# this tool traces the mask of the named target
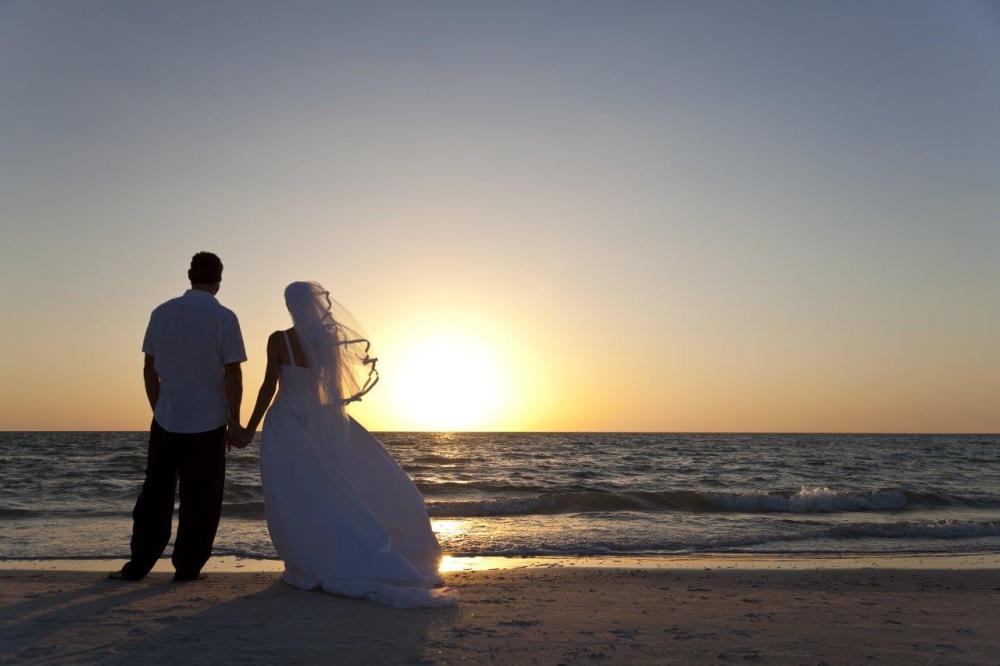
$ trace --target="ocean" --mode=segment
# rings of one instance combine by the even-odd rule
[[[379,433],[378,438],[418,483],[444,552],[454,555],[566,555],[740,553],[899,553],[1000,552],[1000,435],[684,434],[574,433]],[[0,432],[0,558],[126,558],[131,529],[130,512],[142,482],[147,435],[143,432]],[[275,555],[266,530],[255,440],[246,450],[229,453],[223,519],[215,545],[215,553],[274,559]]]

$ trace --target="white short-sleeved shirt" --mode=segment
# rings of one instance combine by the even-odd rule
[[[154,411],[154,418],[161,427],[170,432],[191,433],[211,431],[225,424],[228,416],[224,382],[224,365],[246,361],[246,355],[238,319],[232,311],[224,307],[208,291],[188,290],[182,296],[165,302],[152,312],[141,351],[154,357],[154,366],[160,378],[160,392]]]

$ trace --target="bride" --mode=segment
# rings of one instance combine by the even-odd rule
[[[252,416],[239,438],[242,446],[249,442],[266,411],[261,444],[260,463],[268,529],[276,550],[285,563],[284,580],[292,586],[365,599],[397,607],[451,606],[455,601],[436,573],[441,554],[421,494],[404,471],[369,432],[346,413],[346,406],[368,392],[377,383],[376,359],[369,356],[369,344],[346,311],[316,282],[294,282],[285,289],[285,300],[294,327],[273,333],[268,339],[266,371]]]

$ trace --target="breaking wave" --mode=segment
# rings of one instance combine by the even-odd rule
[[[530,496],[485,499],[432,501],[427,504],[432,517],[477,517],[624,511],[665,511],[753,513],[823,513],[846,512],[885,512],[952,507],[980,507],[987,508],[1000,506],[1000,498],[963,498],[935,492],[918,492],[905,489],[890,489],[867,491],[841,491],[823,487],[804,487],[796,491],[751,492],[659,491],[606,492],[602,491],[552,492]]]

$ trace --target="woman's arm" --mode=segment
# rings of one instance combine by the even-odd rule
[[[279,361],[277,353],[277,347],[279,332],[275,332],[269,338],[267,344],[267,363],[264,378],[260,388],[254,409],[245,429],[244,446],[251,440],[257,428],[272,400],[276,391],[279,372]]]

